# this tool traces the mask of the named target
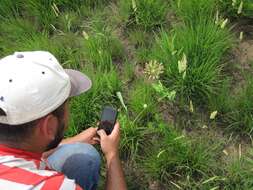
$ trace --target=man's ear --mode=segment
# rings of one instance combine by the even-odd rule
[[[41,119],[38,124],[39,131],[40,135],[43,135],[46,139],[50,140],[54,140],[55,136],[55,135],[57,132],[58,124],[58,120],[54,115],[50,114],[46,116]]]

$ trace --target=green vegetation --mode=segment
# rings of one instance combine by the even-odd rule
[[[129,189],[172,189],[215,190],[222,189],[229,190],[252,189],[252,151],[253,117],[253,89],[252,66],[253,57],[247,56],[249,60],[242,62],[237,52],[243,42],[250,44],[252,40],[249,35],[252,31],[253,6],[251,0],[76,0],[29,0],[25,2],[20,0],[2,0],[0,4],[0,57],[19,51],[43,50],[52,52],[65,68],[72,68],[80,70],[91,78],[93,85],[89,91],[79,97],[71,99],[71,118],[69,128],[65,135],[72,136],[90,126],[95,126],[99,119],[101,110],[104,105],[111,105],[118,108],[121,127],[120,155],[124,164]],[[244,37],[237,26],[246,22]],[[102,174],[101,189],[104,183]]]

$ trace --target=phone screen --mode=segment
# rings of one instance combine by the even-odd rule
[[[104,129],[107,135],[111,134],[111,133],[116,122],[117,116],[117,110],[111,107],[107,106],[105,106],[102,112],[101,119],[99,126],[99,129]]]

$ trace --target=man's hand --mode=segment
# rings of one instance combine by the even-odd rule
[[[96,136],[97,132],[97,128],[90,127],[79,134],[73,137],[68,138],[63,140],[61,143],[62,144],[74,143],[79,142],[91,144],[93,145],[99,143],[93,138]]]
[[[118,150],[120,139],[120,127],[118,121],[115,125],[113,130],[111,134],[109,135],[107,135],[105,131],[102,129],[98,131],[97,130],[97,134],[100,136],[100,140],[101,148],[107,160],[108,161],[112,159],[113,157],[118,156]]]
[[[100,142],[101,148],[105,156],[107,163],[107,169],[106,186],[105,190],[127,190],[126,182],[125,182],[123,170],[121,164],[119,157],[118,149],[120,141],[120,127],[118,122],[117,122],[111,134],[107,135],[105,131],[102,129],[98,131],[97,132],[97,133],[100,137]]]

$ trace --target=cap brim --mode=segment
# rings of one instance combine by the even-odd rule
[[[69,97],[77,96],[85,92],[91,88],[92,84],[91,80],[85,75],[82,73],[78,71],[70,69],[65,69],[65,71],[68,75],[70,77],[71,85],[71,91]]]

